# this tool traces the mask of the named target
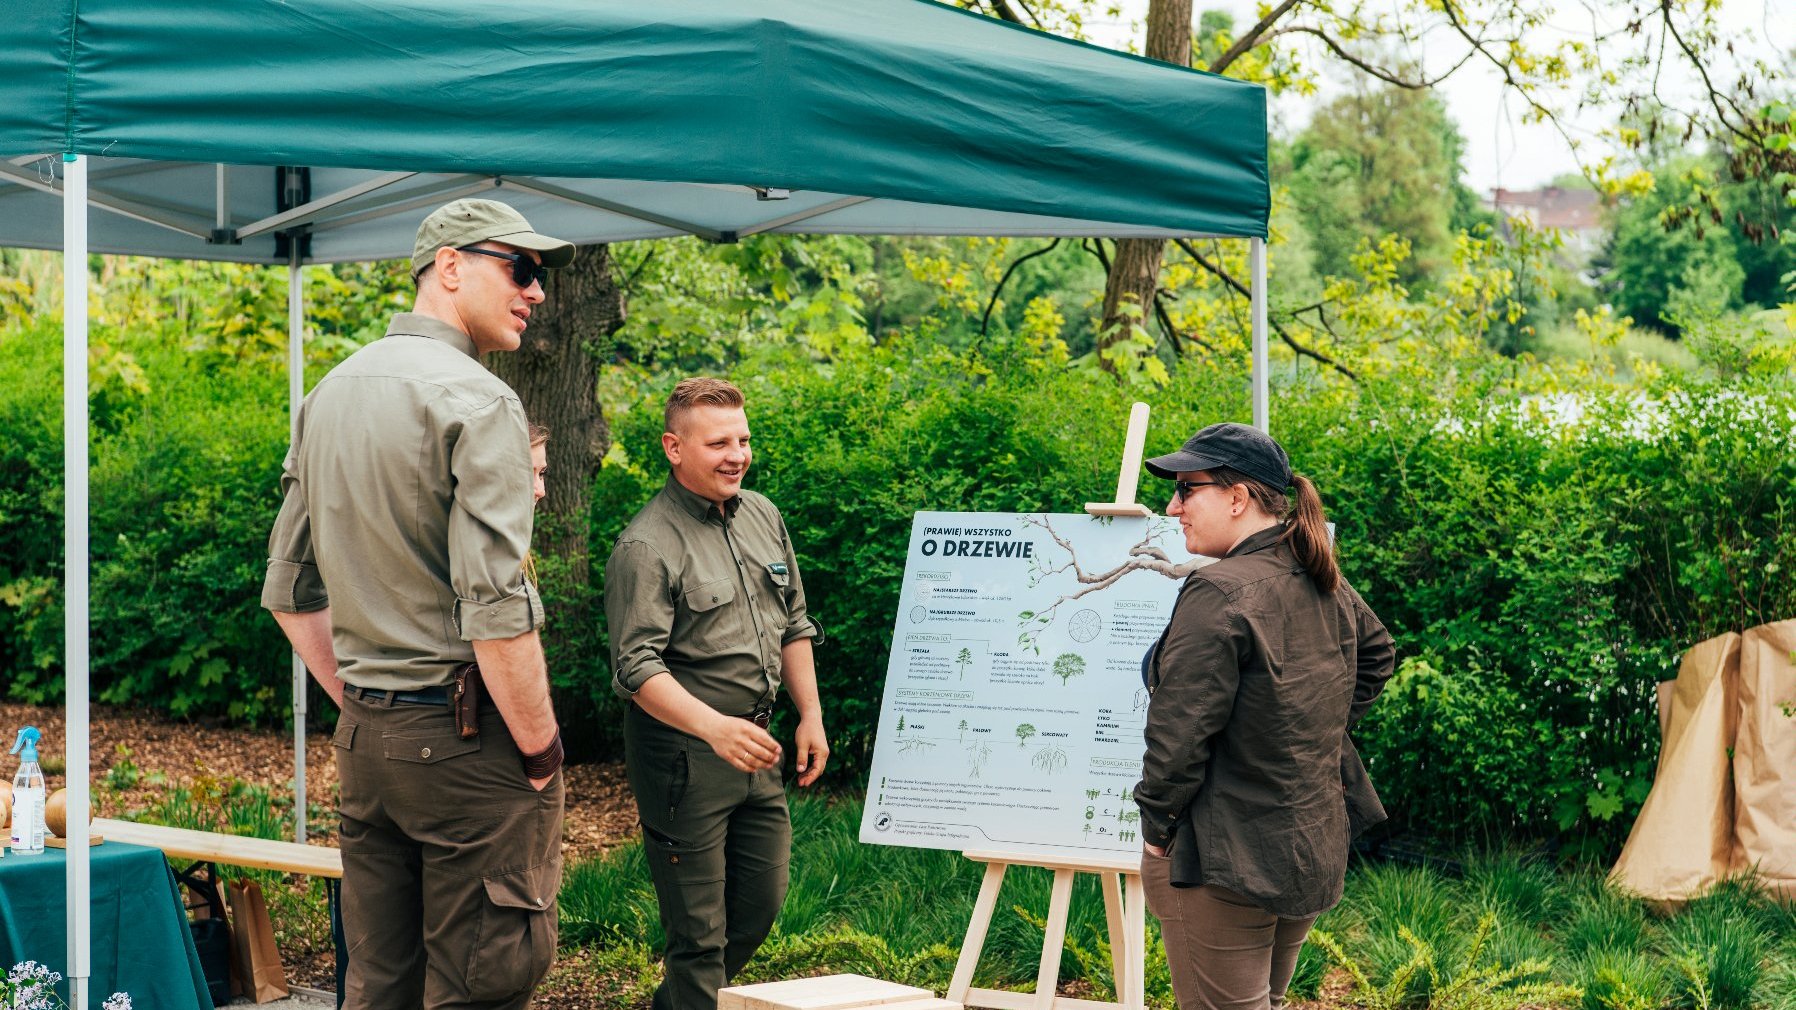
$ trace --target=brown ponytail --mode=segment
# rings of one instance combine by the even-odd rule
[[[1305,476],[1293,473],[1293,481],[1296,491],[1294,509],[1286,524],[1284,539],[1291,543],[1295,552],[1319,590],[1326,594],[1333,593],[1340,583],[1340,574],[1335,558],[1320,497],[1313,483]]]

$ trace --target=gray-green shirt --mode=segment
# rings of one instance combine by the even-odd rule
[[[331,370],[305,399],[282,477],[283,503],[271,536],[261,605],[272,611],[307,612],[330,607],[338,674],[346,683],[379,690],[444,685],[456,665],[473,660],[471,641],[513,638],[542,624],[543,606],[522,572],[533,521],[532,475],[525,417],[516,393],[479,363],[470,337],[446,323],[414,312],[395,315],[387,333]]]
[[[618,539],[605,569],[605,598],[615,690],[629,698],[650,678],[665,671],[697,698],[726,715],[743,715],[772,702],[781,683],[783,644],[801,638],[820,638],[820,629],[810,618],[793,549],[779,511],[762,495],[745,490],[720,509],[670,477],[662,490],[638,513]]]

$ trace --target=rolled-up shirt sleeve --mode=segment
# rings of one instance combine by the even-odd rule
[[[822,644],[825,637],[822,627],[810,614],[796,557],[782,516],[780,523],[780,533],[785,552],[785,559],[789,575],[789,584],[787,590],[787,623],[781,642],[782,646],[798,639],[811,638],[815,644]]]
[[[619,541],[605,565],[605,608],[610,640],[614,690],[622,697],[631,697],[651,678],[668,670],[663,654],[670,640],[676,614],[671,589],[671,578],[666,563],[650,544],[637,540]]]
[[[1213,739],[1227,723],[1238,691],[1241,664],[1251,646],[1249,637],[1234,614],[1223,591],[1203,580],[1193,580],[1186,585],[1159,650],[1158,663],[1163,675],[1150,700],[1145,731],[1146,746],[1142,778],[1134,794],[1141,816],[1143,841],[1165,847],[1207,777]]]
[[[301,613],[322,610],[329,605],[328,594],[314,557],[310,519],[304,493],[296,473],[297,446],[286,457],[281,480],[282,505],[269,538],[267,565],[261,598],[261,606],[274,612]]]
[[[455,624],[464,642],[515,638],[541,626],[544,612],[536,591],[524,577],[524,561],[530,546],[534,506],[527,427],[520,403],[512,397],[499,397],[465,415],[450,453],[454,496],[447,523],[451,586],[456,596]]]

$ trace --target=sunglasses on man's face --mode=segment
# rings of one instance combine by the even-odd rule
[[[1223,482],[1215,481],[1182,481],[1175,481],[1175,496],[1179,502],[1184,503],[1196,489],[1207,486],[1226,486]]]
[[[520,289],[527,289],[533,283],[542,284],[545,288],[549,269],[522,253],[510,253],[475,247],[461,247],[458,251],[477,254],[505,260],[511,262],[511,278]]]

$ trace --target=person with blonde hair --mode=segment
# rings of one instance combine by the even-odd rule
[[[654,1010],[687,1010],[716,1006],[718,990],[741,970],[772,929],[786,893],[792,833],[781,772],[782,747],[769,731],[773,702],[783,687],[799,711],[794,743],[799,786],[809,786],[823,772],[828,756],[812,650],[823,634],[808,608],[795,554],[781,514],[765,497],[742,487],[753,457],[744,399],[739,388],[720,378],[692,378],[678,383],[667,402],[662,447],[671,471],[666,484],[621,533],[605,569],[605,599],[615,689],[630,702],[625,724],[626,764],[666,939],[665,976],[653,999]]]
[[[1180,450],[1146,462],[1150,473],[1176,482],[1166,513],[1178,519],[1189,552],[1220,559],[1188,576],[1164,633],[1143,666],[1149,700],[1143,773],[1135,792],[1144,844],[1141,872],[1148,906],[1160,919],[1176,1000],[1183,1010],[1275,1010],[1282,1007],[1302,943],[1316,917],[1340,899],[1352,834],[1385,817],[1347,732],[1363,717],[1394,669],[1393,639],[1339,570],[1318,491],[1308,478],[1293,472],[1286,451],[1268,435],[1249,426],[1224,422],[1199,430]]]

